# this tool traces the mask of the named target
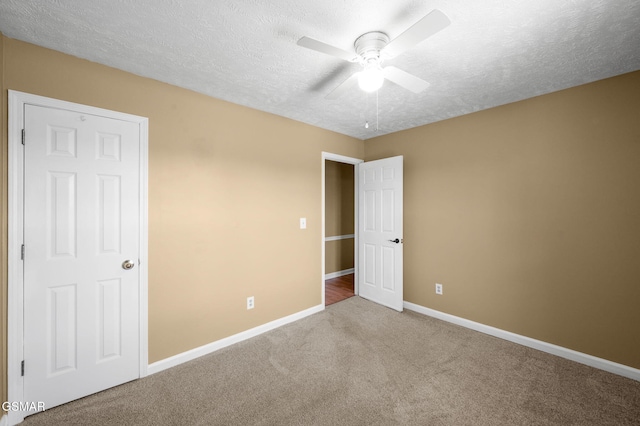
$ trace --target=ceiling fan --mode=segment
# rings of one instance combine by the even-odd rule
[[[308,37],[303,37],[296,43],[301,46],[351,62],[357,62],[362,65],[363,70],[352,75],[325,97],[329,99],[336,99],[352,88],[357,83],[363,91],[374,92],[381,87],[385,79],[415,93],[420,93],[428,87],[429,83],[396,67],[391,66],[381,67],[383,60],[390,59],[403,53],[448,26],[451,22],[445,14],[438,10],[433,10],[397,37],[391,41],[385,33],[378,31],[368,32],[357,38],[354,43],[355,52],[350,52]]]

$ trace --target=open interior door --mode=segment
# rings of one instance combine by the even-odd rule
[[[384,159],[358,164],[359,184],[359,214],[358,226],[359,235],[358,266],[359,296],[399,311],[403,311],[403,155]]]

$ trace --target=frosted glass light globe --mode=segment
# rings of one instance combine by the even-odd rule
[[[366,67],[363,71],[359,73],[358,80],[359,87],[366,92],[373,92],[379,89],[383,85],[384,77],[382,71],[379,67],[373,66],[371,67]]]

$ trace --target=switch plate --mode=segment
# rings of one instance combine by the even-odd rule
[[[435,290],[436,294],[441,295],[443,294],[443,285],[438,283],[436,283],[435,286]]]
[[[247,298],[247,310],[253,309],[254,307],[254,298],[255,297],[251,296]]]
[[[306,218],[300,218],[300,229],[306,229]]]

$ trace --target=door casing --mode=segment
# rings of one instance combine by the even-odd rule
[[[23,243],[24,191],[24,152],[22,142],[22,132],[24,120],[24,108],[26,104],[59,109],[63,109],[137,123],[140,129],[140,162],[139,166],[140,222],[139,246],[140,250],[139,331],[139,365],[140,377],[147,376],[148,356],[148,130],[148,118],[59,100],[17,91],[9,90],[8,122],[8,306],[7,376],[8,380],[8,401],[23,401],[24,395],[23,378],[21,374],[21,363],[23,359],[23,312],[24,306],[23,287],[24,279],[21,247]],[[10,411],[8,415],[9,424],[15,424],[23,421],[26,412]]]

